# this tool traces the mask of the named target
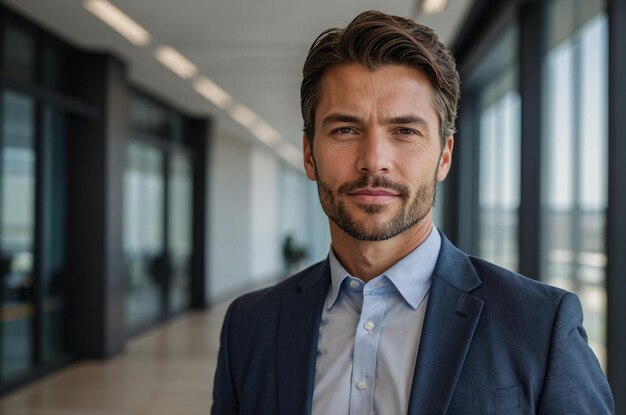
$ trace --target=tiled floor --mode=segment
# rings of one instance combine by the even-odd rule
[[[80,362],[16,391],[0,400],[0,415],[180,415],[208,414],[212,400],[211,395],[217,352],[219,345],[219,332],[227,304],[203,313],[190,313],[177,318],[166,325],[135,338],[127,346],[125,353],[108,361],[90,361]]]

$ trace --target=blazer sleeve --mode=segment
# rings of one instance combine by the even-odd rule
[[[211,412],[212,415],[227,415],[239,413],[239,402],[238,395],[233,380],[229,361],[230,357],[229,326],[235,304],[234,301],[228,308],[223,322],[220,339],[220,345],[217,364],[214,381],[213,396],[213,402]]]
[[[614,413],[614,404],[608,383],[593,352],[588,346],[586,333],[582,326],[583,315],[580,303],[577,296],[571,293],[567,293],[562,296],[557,312],[552,333],[549,360],[542,393],[538,408],[538,414],[566,414],[570,415],[579,414],[594,414],[601,415]]]

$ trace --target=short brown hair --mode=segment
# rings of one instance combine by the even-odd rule
[[[418,70],[427,76],[433,87],[433,104],[440,122],[440,132],[442,141],[454,133],[460,82],[454,59],[451,54],[440,41],[432,29],[405,18],[389,15],[376,11],[367,11],[360,14],[343,29],[337,28],[328,29],[321,33],[313,43],[304,64],[301,88],[301,109],[304,122],[304,134],[312,141],[315,130],[315,113],[320,97],[320,84],[325,73],[331,66],[355,63],[360,64],[372,71],[388,64],[405,65]]]

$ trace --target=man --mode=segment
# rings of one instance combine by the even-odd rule
[[[304,160],[307,176],[318,183],[320,202],[329,219],[332,245],[328,258],[273,287],[246,295],[232,303],[224,320],[214,393],[213,414],[505,414],[610,414],[614,408],[608,384],[586,340],[577,296],[523,277],[460,252],[431,223],[436,183],[445,179],[451,163],[459,81],[453,58],[430,29],[405,19],[376,12],[364,12],[343,29],[328,29],[313,43],[304,66],[301,99],[304,122]]]

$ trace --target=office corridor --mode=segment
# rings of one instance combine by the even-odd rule
[[[0,414],[7,415],[175,415],[208,414],[212,400],[211,396],[217,352],[219,345],[219,332],[227,303],[203,313],[187,313],[158,328],[149,331],[130,341],[125,352],[109,361],[81,361],[16,391],[0,399]]]

